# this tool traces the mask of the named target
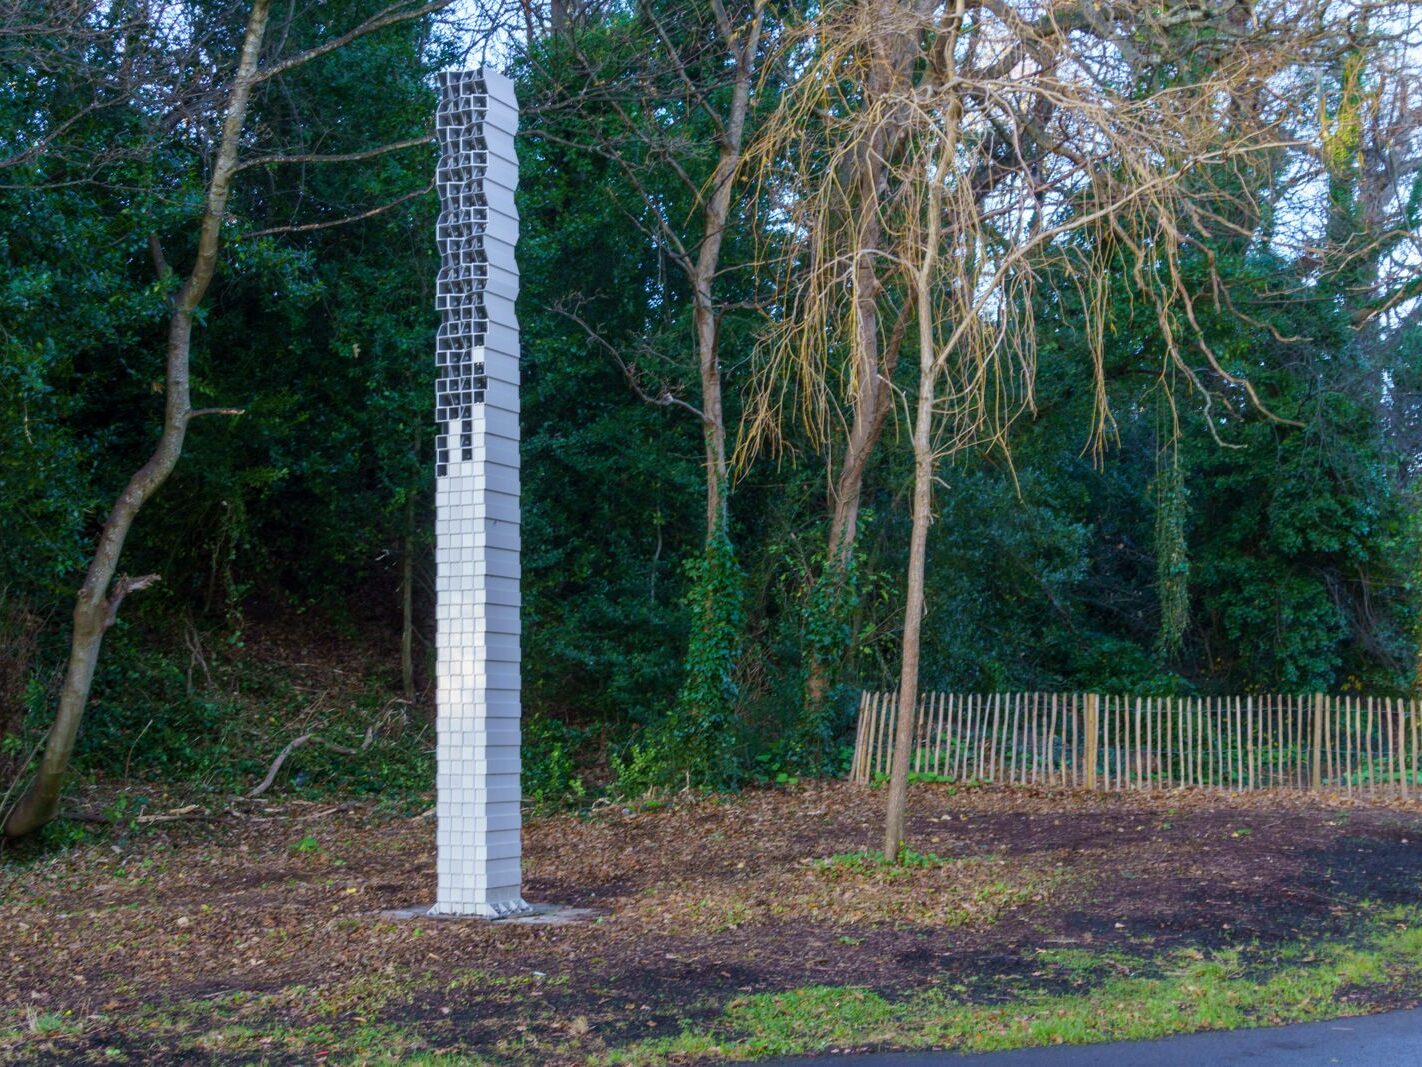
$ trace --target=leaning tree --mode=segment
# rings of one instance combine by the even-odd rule
[[[3,142],[0,167],[17,181],[36,180],[35,161],[62,154],[75,181],[103,183],[116,164],[186,138],[202,190],[188,222],[189,263],[174,265],[155,236],[150,245],[154,269],[168,295],[162,417],[150,456],[128,479],[100,528],[74,607],[70,651],[54,717],[36,774],[8,812],[0,812],[5,837],[28,835],[53,819],[89,697],[103,640],[126,596],[159,580],[155,574],[133,577],[119,573],[123,548],[140,511],[175,470],[194,419],[237,414],[230,408],[193,408],[190,370],[194,336],[204,316],[204,302],[237,227],[230,205],[243,179],[289,169],[355,164],[432,143],[428,129],[394,140],[335,152],[291,141],[291,127],[252,121],[265,99],[289,97],[288,80],[372,35],[431,18],[454,0],[344,0],[321,13],[262,0],[146,0],[118,5],[69,0],[55,4],[10,0],[0,10],[0,60],[18,84],[67,87],[45,98],[55,106],[34,109],[29,125]],[[247,239],[328,227],[366,217],[432,190],[423,184],[385,203],[365,205],[346,216],[285,224],[264,232],[241,233]],[[111,142],[93,135],[93,119],[123,112],[126,137]],[[334,128],[340,116],[326,116]]]

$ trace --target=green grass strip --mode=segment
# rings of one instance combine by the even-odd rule
[[[1362,946],[1290,946],[1282,955],[1306,959],[1265,977],[1248,977],[1238,951],[1221,952],[1202,960],[1183,952],[1169,961],[1161,978],[1111,978],[1084,995],[1032,995],[1000,1005],[966,1004],[936,989],[894,1001],[863,988],[818,986],[741,998],[728,1004],[720,1019],[705,1029],[688,1028],[675,1037],[648,1040],[608,1054],[605,1063],[634,1066],[710,1058],[752,1059],[865,1047],[991,1051],[1033,1046],[1154,1038],[1206,1030],[1235,1029],[1337,1017],[1349,1011],[1336,997],[1347,988],[1388,986],[1422,976],[1422,931],[1411,914]]]

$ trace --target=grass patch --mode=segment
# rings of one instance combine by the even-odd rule
[[[877,872],[889,877],[906,875],[915,869],[939,867],[949,864],[950,860],[932,853],[921,853],[904,848],[897,863],[887,861],[882,851],[862,851],[838,854],[815,862],[814,866],[819,870],[829,872],[847,871],[858,874]]]
[[[182,1001],[136,1011],[122,1019],[126,1039],[167,1049],[180,1058],[194,1055],[263,1062],[269,1058],[303,1058],[318,1054],[358,1063],[480,1064],[488,1061],[464,1050],[454,1055],[436,1051],[440,1046],[459,1046],[458,1021],[444,1016],[409,1025],[389,1017],[406,1013],[415,997],[425,996],[452,1003],[473,1004],[490,997],[525,998],[533,991],[566,987],[566,976],[501,976],[478,970],[463,971],[446,980],[401,969],[392,973],[362,976],[332,987],[314,988],[295,984],[275,993],[244,993]],[[57,1013],[39,1013],[31,1010],[20,1025],[0,1031],[0,1049],[7,1037],[12,1044],[82,1036],[86,1027]],[[538,1060],[523,1053],[524,1038],[516,1032],[500,1043],[499,1062]]]
[[[1074,948],[1037,949],[1035,959],[1038,969],[1035,973],[1039,977],[1056,979],[1074,987],[1094,985],[1109,978],[1122,977],[1136,977],[1148,970],[1156,970],[1146,960],[1118,952],[1107,951],[1097,952]]]
[[[1422,911],[1395,909],[1386,916],[1396,928],[1377,930],[1361,945],[1290,946],[1280,954],[1287,959],[1308,959],[1308,963],[1290,963],[1267,975],[1249,978],[1240,952],[1182,952],[1165,961],[1159,977],[1107,977],[1088,993],[1060,995],[1028,994],[1007,1004],[969,1004],[938,988],[900,1000],[890,1000],[869,989],[817,986],[732,1000],[712,1025],[636,1044],[608,1054],[608,1064],[635,1065],[713,1058],[752,1059],[862,1048],[949,1048],[971,1053],[1034,1046],[1154,1038],[1203,1030],[1234,1029],[1337,1017],[1346,1010],[1337,997],[1349,988],[1387,985],[1422,976]],[[1125,962],[1077,950],[1055,950],[1038,954],[1043,961],[1087,977]]]

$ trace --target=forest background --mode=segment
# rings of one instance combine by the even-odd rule
[[[524,110],[520,160],[526,793],[540,804],[582,803],[606,787],[723,786],[843,771],[861,689],[897,687],[913,468],[902,399],[915,370],[893,366],[881,436],[867,452],[851,543],[834,530],[850,417],[817,428],[782,418],[773,449],[753,448],[748,419],[763,416],[768,343],[799,285],[778,170],[756,154],[758,132],[798,70],[775,57],[794,14],[747,3],[647,3],[516,10],[510,66]],[[1274,418],[1201,360],[1202,392],[1174,379],[1154,315],[1141,310],[1126,263],[1109,290],[1111,328],[1102,347],[1112,426],[1094,439],[1093,353],[1079,305],[1046,287],[1038,299],[1035,405],[1001,434],[943,459],[928,550],[923,689],[1407,693],[1417,684],[1421,339],[1411,281],[1389,290],[1382,265],[1422,212],[1418,159],[1397,154],[1397,112],[1372,103],[1368,68],[1339,63],[1318,84],[1330,242],[1367,251],[1335,272],[1268,239],[1302,200],[1286,173],[1264,183],[1256,240],[1200,239],[1195,284],[1208,293],[1207,261],[1227,282],[1235,307],[1204,305],[1202,329],[1228,376],[1249,379]],[[287,761],[282,788],[418,795],[432,787],[434,213],[433,72],[469,60],[468,40],[432,14],[360,39],[254,95],[252,127],[266,137],[322,157],[398,143],[405,149],[319,166],[250,166],[237,175],[224,229],[229,243],[193,336],[194,406],[241,410],[195,421],[176,472],[137,519],[121,570],[163,579],[129,598],[107,638],[75,761],[81,775],[248,791],[292,738],[315,732],[350,752],[312,744]],[[190,261],[212,128],[139,91],[96,96],[124,57],[53,33],[53,68],[36,68],[36,5],[13,3],[1,39],[0,177],[0,788],[26,772],[54,716],[74,597],[106,509],[152,447],[163,404],[163,352],[175,262]],[[215,55],[234,55],[244,11],[225,0],[184,0],[184,28],[200,28]],[[342,0],[282,26],[283,42],[365,19],[384,4]],[[170,57],[197,102],[224,77],[188,51]],[[168,48],[161,24],[144,47]]]

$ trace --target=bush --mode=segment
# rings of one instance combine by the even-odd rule
[[[586,787],[577,772],[576,753],[585,740],[581,732],[563,721],[547,717],[530,716],[523,723],[522,748],[522,789],[524,797],[539,808],[551,809],[579,802],[586,794]]]

